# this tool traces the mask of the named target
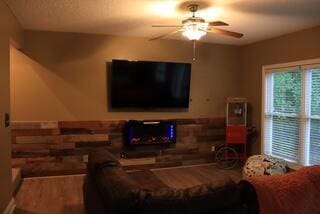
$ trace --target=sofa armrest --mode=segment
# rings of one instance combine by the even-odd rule
[[[247,211],[248,214],[257,214],[259,213],[259,209],[258,198],[255,190],[252,184],[246,180],[241,180],[238,184],[238,188],[240,192],[241,196],[241,200],[244,206],[246,207]]]
[[[88,167],[87,165],[88,174],[92,174],[93,175],[97,173],[97,171],[98,171],[105,167],[120,167],[120,164],[118,160],[112,153],[105,149],[100,150],[92,151],[89,156],[88,161]]]

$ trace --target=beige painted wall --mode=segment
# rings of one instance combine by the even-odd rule
[[[12,101],[11,108],[14,120],[78,120],[111,119],[144,119],[224,116],[225,107],[225,97],[243,95],[248,98],[250,105],[249,123],[257,127],[260,132],[261,102],[261,72],[263,65],[315,58],[320,57],[320,26],[276,38],[241,47],[200,43],[197,50],[197,61],[193,62],[191,89],[191,95],[192,101],[188,112],[109,112],[107,105],[106,62],[110,62],[113,58],[186,62],[191,62],[192,48],[190,43],[181,41],[165,40],[149,42],[145,39],[83,34],[30,31],[25,32],[26,43],[23,53],[12,49],[11,95]],[[252,145],[252,151],[256,153],[260,151],[260,142]]]
[[[192,101],[188,112],[109,112],[107,101],[107,86],[106,63],[114,59],[154,60],[161,61],[192,62],[192,46],[191,42],[168,40],[161,40],[150,42],[146,39],[84,34],[29,31],[25,31],[25,46],[23,53],[12,49],[11,95],[13,120],[21,121],[40,120],[68,120],[135,119],[179,118],[208,117],[223,116],[225,111],[225,101],[227,96],[235,96],[239,94],[240,62],[240,48],[236,46],[207,44],[199,43],[197,50],[197,59],[192,65],[191,96]]]
[[[242,73],[241,77],[242,95],[248,98],[248,99],[251,104],[250,122],[260,130],[261,118],[261,105],[262,75],[262,66],[271,64],[282,63],[301,60],[311,59],[320,57],[320,26],[314,28],[301,31],[276,38],[252,44],[242,47],[242,54],[241,52],[242,60]],[[260,142],[252,146],[252,151],[256,153],[260,152]]]
[[[4,116],[5,112],[10,112],[10,95],[9,88],[10,90],[9,67],[9,47],[10,41],[16,45],[21,45],[23,40],[22,32],[19,25],[5,3],[1,0],[0,1],[0,87],[1,85],[0,94],[0,213],[2,213],[8,204],[12,197],[11,170],[11,165],[10,160],[11,156],[10,131],[9,129],[4,127]]]

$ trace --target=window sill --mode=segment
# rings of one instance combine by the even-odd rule
[[[302,166],[298,164],[286,161],[288,168],[295,171],[298,170],[303,167],[304,166]]]

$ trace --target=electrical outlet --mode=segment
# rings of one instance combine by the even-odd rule
[[[211,148],[211,151],[214,152],[215,151],[215,147],[214,144]]]
[[[5,113],[5,119],[4,124],[5,122],[5,128],[6,128],[10,126],[10,115],[7,113]]]
[[[84,163],[88,163],[88,155],[84,155],[83,154],[82,159]]]

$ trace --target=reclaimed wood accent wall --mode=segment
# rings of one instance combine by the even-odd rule
[[[95,149],[99,149],[106,148],[116,154],[120,154],[123,149],[123,127],[126,122],[125,120],[120,120],[116,121],[61,121],[19,122],[12,122],[11,126],[12,142],[12,167],[21,167],[23,177],[58,175],[74,174],[85,173],[88,154]],[[174,119],[177,123],[177,143],[175,148],[171,148],[167,151],[161,151],[161,156],[155,158],[159,166],[166,166],[165,162],[172,163],[173,159],[176,164],[178,159],[181,164],[192,163],[199,163],[199,155],[206,157],[211,151],[211,146],[217,144],[224,142],[225,136],[225,118],[202,118],[200,119]],[[180,161],[184,159],[184,163]]]

